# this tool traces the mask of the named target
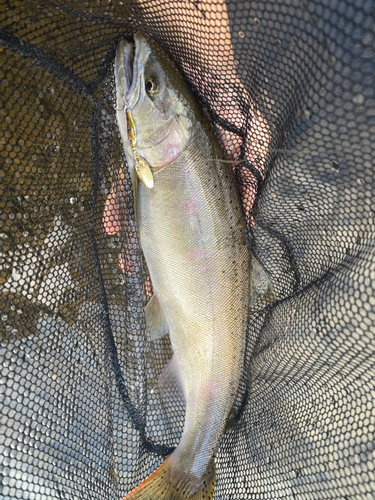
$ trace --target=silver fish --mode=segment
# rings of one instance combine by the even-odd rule
[[[244,215],[231,167],[225,160],[224,154],[193,94],[174,66],[162,52],[143,36],[137,34],[134,45],[122,39],[118,46],[115,65],[117,120],[133,184],[138,234],[153,284],[154,294],[146,309],[146,323],[149,336],[154,339],[169,334],[174,354],[160,378],[164,384],[173,379],[178,379],[186,404],[184,429],[177,448],[154,473],[124,498],[129,499],[152,499],[212,498],[215,480],[214,456],[232,409],[237,392],[243,364],[250,284],[250,256],[246,243]]]

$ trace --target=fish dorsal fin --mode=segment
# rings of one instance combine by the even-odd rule
[[[146,322],[146,327],[147,337],[151,340],[156,340],[162,337],[168,333],[169,329],[166,317],[159,300],[155,294],[154,294],[147,305],[145,310]]]
[[[178,400],[185,406],[186,401],[183,383],[180,371],[175,354],[173,355],[165,367],[158,380],[158,384],[163,398],[165,401]]]

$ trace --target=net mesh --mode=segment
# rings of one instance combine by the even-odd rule
[[[374,160],[375,104],[374,57],[374,1],[279,0],[271,2],[198,2],[42,1],[8,1],[0,3],[1,151],[0,181],[1,393],[2,408],[0,442],[2,499],[119,499],[149,475],[180,441],[185,411],[177,404],[167,409],[156,382],[172,352],[168,336],[151,343],[146,340],[144,308],[153,291],[136,233],[131,184],[116,124],[113,64],[117,42],[141,30],[157,42],[175,63],[194,90],[233,163],[248,223],[248,244],[273,286],[253,304],[249,318],[247,352],[237,404],[237,421],[232,431],[224,434],[216,459],[217,473],[215,499],[372,499],[375,491],[374,234]]]

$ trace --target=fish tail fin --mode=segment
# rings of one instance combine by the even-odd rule
[[[191,496],[186,497],[182,491],[172,485],[170,481],[170,467],[168,457],[155,471],[134,490],[124,497],[122,500],[184,500],[188,498],[188,500],[212,500],[214,492],[214,488],[216,479],[216,472],[213,460],[210,469],[206,475],[203,486],[198,492]]]

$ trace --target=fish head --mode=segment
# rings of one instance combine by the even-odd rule
[[[120,40],[117,51],[115,66],[117,110],[117,117],[121,134],[127,155],[134,158],[134,149],[130,143],[128,118],[126,116],[127,111],[131,113],[134,128],[135,150],[150,166],[156,169],[168,165],[179,157],[189,143],[194,125],[200,119],[200,110],[190,89],[171,61],[149,40],[140,33],[134,36],[135,44],[124,40]]]

